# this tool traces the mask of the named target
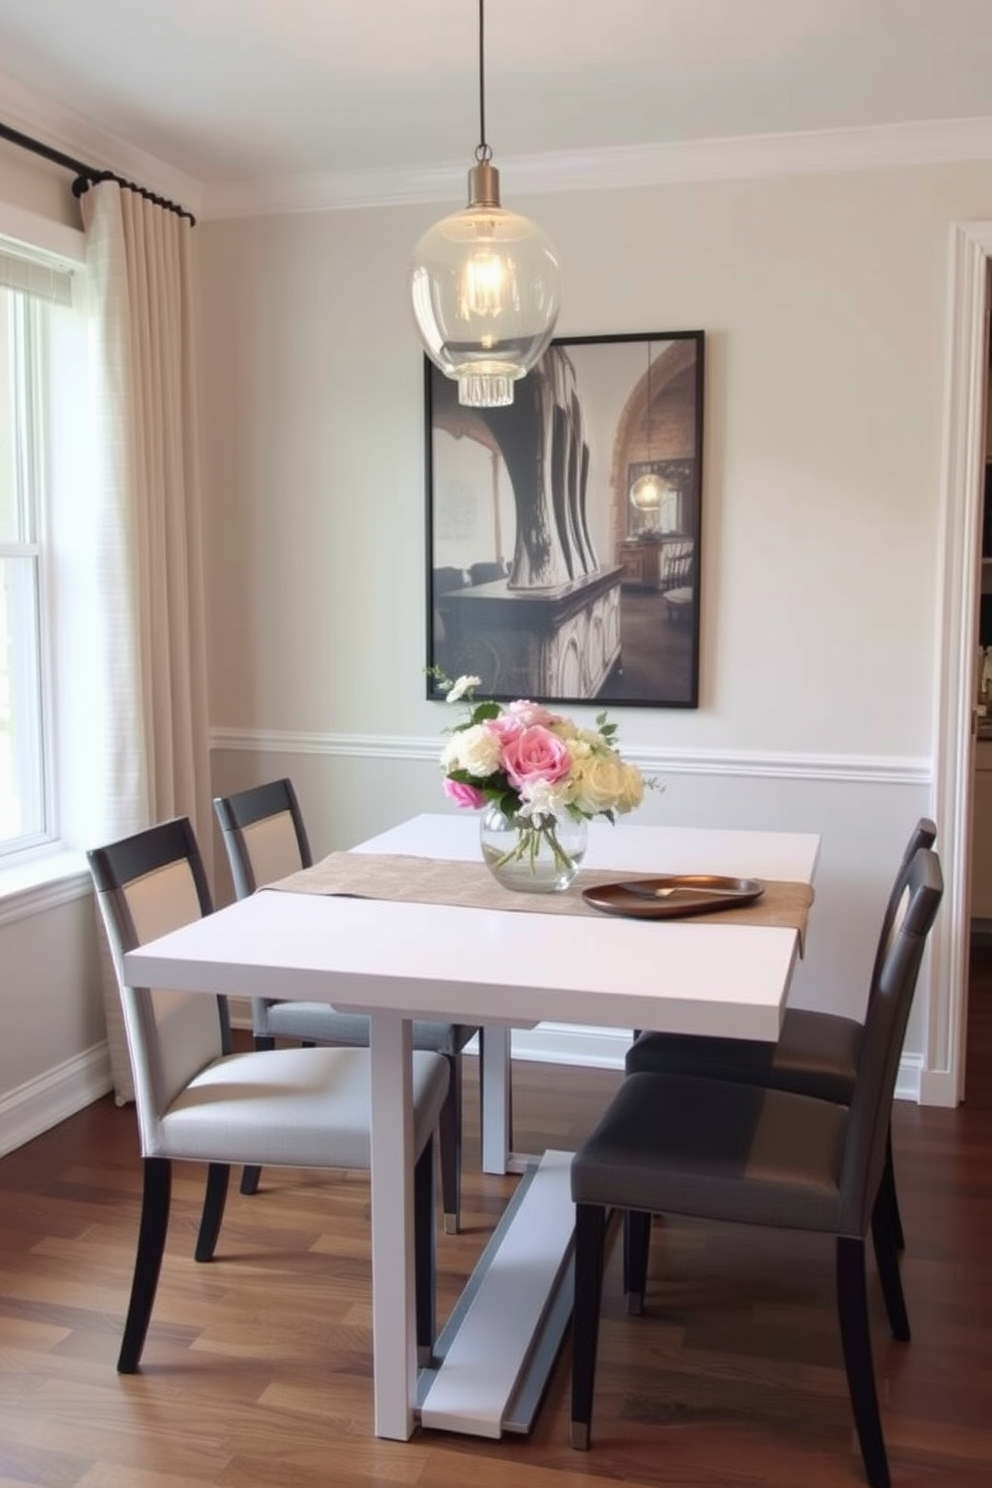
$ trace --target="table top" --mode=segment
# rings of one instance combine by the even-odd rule
[[[812,883],[817,864],[820,841],[819,834],[731,829],[653,827],[622,819],[615,825],[598,817],[590,822],[588,848],[582,863],[582,869],[625,870],[643,874],[699,873]],[[455,814],[423,813],[359,844],[353,851],[413,854],[465,861],[479,861],[479,814],[473,810]]]
[[[775,1040],[798,950],[798,935],[790,928],[706,923],[705,918],[681,921],[637,921],[608,916],[587,918],[301,894],[264,890],[127,954],[124,973],[136,984],[195,991],[331,1002],[340,1009],[381,1010],[469,1023],[558,1021],[612,1027],[644,1027]],[[639,872],[699,872],[812,881],[819,840],[815,834],[695,830],[593,822],[584,867],[619,868]],[[467,860],[477,857],[478,817],[424,815],[359,845],[358,851],[405,852]]]

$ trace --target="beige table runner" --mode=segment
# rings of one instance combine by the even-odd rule
[[[297,872],[265,887],[284,891],[513,911],[606,917],[582,898],[583,889],[652,875],[612,870],[581,870],[567,891],[551,894],[516,893],[501,886],[483,863],[400,855],[335,852],[312,867]],[[708,923],[751,924],[795,929],[800,935],[800,949],[804,946],[809,909],[815,897],[811,886],[803,883],[766,880],[763,897],[747,905],[685,918],[690,925],[697,918]]]

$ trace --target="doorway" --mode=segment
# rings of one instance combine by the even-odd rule
[[[947,355],[944,444],[941,490],[943,564],[934,709],[934,813],[939,826],[945,877],[944,907],[933,932],[925,1060],[920,1083],[920,1100],[926,1104],[954,1106],[963,1098],[967,1042],[968,976],[970,956],[970,863],[973,747],[975,618],[979,601],[979,560],[984,480],[990,260],[992,256],[992,222],[954,224],[951,235],[950,298],[951,311]]]

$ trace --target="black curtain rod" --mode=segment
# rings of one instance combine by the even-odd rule
[[[76,177],[72,185],[73,195],[78,198],[86,192],[90,186],[106,180],[114,181],[121,187],[132,191],[159,206],[189,220],[193,226],[197,220],[188,210],[109,170],[101,170],[79,161],[0,122],[0,137],[17,146],[47,159],[75,173]]]

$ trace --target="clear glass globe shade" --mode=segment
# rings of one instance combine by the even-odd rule
[[[668,484],[655,474],[647,474],[636,481],[631,488],[629,495],[632,505],[638,510],[644,512],[658,511],[669,489]]]
[[[513,401],[513,384],[536,364],[552,338],[560,303],[559,270],[556,254],[544,232],[529,219],[495,205],[473,205],[436,223],[422,236],[415,248],[410,273],[410,289],[415,319],[426,351],[443,373],[459,382],[459,402],[469,406],[501,406]]]

